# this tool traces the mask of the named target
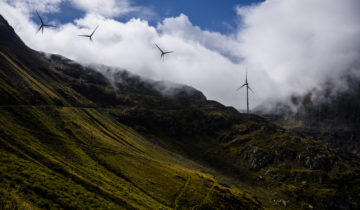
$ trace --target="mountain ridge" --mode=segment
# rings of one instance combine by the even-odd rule
[[[319,140],[326,142],[347,152],[355,155],[360,156],[360,134],[358,130],[360,123],[360,104],[359,100],[360,82],[359,77],[350,72],[346,72],[341,79],[345,87],[338,89],[334,82],[329,81],[318,88],[308,92],[303,95],[293,96],[290,103],[279,103],[275,105],[276,109],[270,109],[270,111],[258,111],[260,115],[264,114],[270,116],[269,120],[282,126],[285,126],[295,131]],[[297,107],[293,109],[290,107]]]
[[[28,48],[17,37],[9,25],[1,24],[0,32],[13,33],[8,35],[0,33],[0,178],[0,207],[25,208],[29,206],[36,208],[59,208],[192,209],[260,209],[265,208],[286,209],[331,208],[354,209],[359,207],[360,182],[358,158],[350,155],[341,155],[336,148],[277,126],[256,115],[242,114],[232,107],[227,107],[215,101],[207,100],[201,92],[192,89],[193,92],[181,91],[173,97],[164,96],[153,86],[157,82],[149,82],[124,71],[117,76],[123,81],[112,81],[91,67],[85,67],[55,55],[46,56]]]

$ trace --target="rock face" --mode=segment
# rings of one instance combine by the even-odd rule
[[[304,166],[310,169],[315,170],[321,168],[326,170],[330,170],[332,167],[335,161],[335,157],[333,156],[329,156],[322,154],[318,154],[314,157],[306,156],[304,159],[303,156],[305,155],[301,154],[298,156],[300,161],[302,162]]]
[[[257,171],[266,166],[272,162],[274,158],[274,156],[264,151],[257,149],[259,148],[255,148],[249,153],[245,153],[244,156],[244,160],[248,160],[250,165],[250,168],[253,170]]]

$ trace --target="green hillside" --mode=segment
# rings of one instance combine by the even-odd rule
[[[46,55],[32,50],[25,46],[5,20],[0,17],[0,209],[193,209],[257,209],[342,208],[346,209],[357,208],[360,203],[360,181],[358,159],[325,144],[286,130],[254,115],[241,114],[233,108],[206,99],[201,92],[187,86],[177,85],[172,96],[161,93],[162,82],[149,81],[125,71],[112,73],[116,81],[111,83],[104,75],[89,67],[85,67],[56,55]]]

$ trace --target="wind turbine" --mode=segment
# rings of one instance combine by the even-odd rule
[[[247,76],[247,69],[246,71],[246,79],[244,84],[235,91],[237,91],[241,89],[242,87],[246,86],[247,100],[247,113],[249,113],[249,90],[254,93],[252,89],[250,87],[248,83]]]
[[[77,36],[88,37],[90,41],[94,41],[92,39],[92,37],[97,29],[98,29],[99,25],[98,25],[90,35],[79,35]]]
[[[158,48],[161,53],[161,60],[164,60],[164,57],[166,54],[173,53],[173,51],[167,51],[169,52],[163,51],[155,42],[156,47]]]
[[[41,22],[41,24],[37,32],[38,33],[41,29],[43,35],[44,28],[47,27],[55,27],[57,26],[46,24],[44,23],[41,17],[37,11],[36,10],[37,15]]]

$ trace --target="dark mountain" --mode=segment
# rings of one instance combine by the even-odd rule
[[[65,74],[77,79],[81,82],[85,82],[89,81],[93,83],[97,83],[100,85],[106,85],[113,88],[117,93],[126,94],[148,95],[149,96],[163,97],[177,100],[182,99],[187,99],[205,101],[206,97],[199,91],[191,87],[184,85],[163,81],[155,81],[143,78],[137,75],[125,70],[117,68],[113,68],[101,65],[94,65],[91,67],[85,67],[60,55],[48,55],[43,53],[42,55],[51,63],[55,66],[55,68]],[[85,71],[88,74],[84,74]]]
[[[127,71],[102,66],[86,67],[58,55],[48,55],[31,50],[18,37],[2,16],[0,22],[0,197],[0,208],[9,209],[49,208],[80,209],[96,208],[103,209],[254,209],[270,208],[311,209],[357,209],[360,202],[360,190],[359,159],[327,144],[267,122],[264,118],[255,115],[241,114],[233,108],[224,106],[218,102],[207,100],[201,92],[188,86],[148,80]]]
[[[282,126],[285,126],[293,130],[311,137],[328,143],[333,146],[342,148],[346,152],[360,156],[360,130],[358,129],[360,125],[360,78],[347,72],[342,79],[344,88],[339,89],[337,85],[332,82],[328,82],[318,89],[316,89],[302,96],[293,96],[290,105],[280,103],[274,106],[275,108],[269,112],[278,114],[270,114],[273,121]],[[289,106],[296,107],[293,111]]]

